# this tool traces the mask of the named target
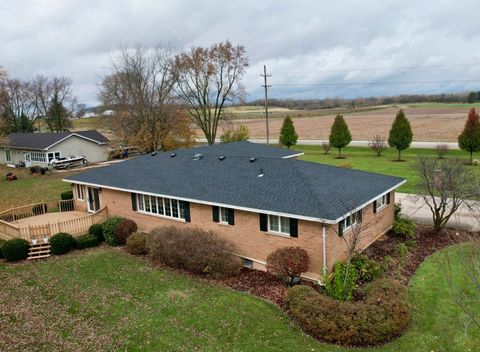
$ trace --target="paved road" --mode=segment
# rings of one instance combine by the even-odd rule
[[[402,205],[402,213],[405,217],[409,218],[418,223],[427,224],[433,224],[432,215],[430,210],[423,199],[420,196],[416,195],[401,193],[396,193],[396,202],[400,202]],[[453,215],[447,225],[447,227],[457,229],[464,229],[474,231],[480,231],[480,202],[470,202],[471,207],[464,205]],[[473,211],[469,209],[473,207]]]
[[[411,148],[432,149],[436,148],[436,147],[439,142],[411,142]],[[297,142],[298,145],[320,145],[324,142],[327,140],[323,140],[317,139],[313,140],[299,139]],[[352,141],[348,146],[361,147],[368,147],[369,141]],[[256,138],[250,138],[249,141],[255,143],[266,143],[266,139]],[[459,149],[458,143],[448,142],[450,143],[444,143],[448,145],[449,149]],[[206,139],[202,138],[196,138],[196,142],[206,143]],[[273,143],[277,143],[277,139],[272,139],[271,142]]]

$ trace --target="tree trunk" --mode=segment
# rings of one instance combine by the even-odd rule
[[[341,148],[338,148],[339,153],[338,154],[338,158],[342,157],[341,156]]]
[[[402,160],[401,159],[401,151],[399,148],[398,153],[398,161]]]
[[[474,151],[470,150],[470,165],[473,165],[473,152]]]

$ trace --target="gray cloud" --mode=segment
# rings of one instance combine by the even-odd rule
[[[179,50],[194,45],[206,45],[227,39],[246,46],[251,64],[244,81],[251,99],[261,96],[261,80],[259,76],[265,63],[272,76],[272,97],[316,98],[338,96],[349,97],[406,93],[433,93],[480,89],[480,25],[477,17],[480,7],[478,0],[436,1],[317,1],[300,0],[294,1],[220,1],[154,0],[92,1],[18,0],[2,2],[0,10],[0,63],[7,68],[11,76],[27,78],[36,74],[67,75],[74,79],[76,93],[81,101],[91,104],[97,103],[99,77],[106,72],[112,51],[122,43],[152,46],[167,41]],[[418,82],[409,84],[390,84],[346,85],[358,82]],[[310,83],[332,83],[345,85],[315,86]],[[479,82],[455,82],[455,80],[479,79]],[[441,81],[441,84],[421,84],[426,81]]]

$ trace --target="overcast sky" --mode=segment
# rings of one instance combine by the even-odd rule
[[[195,45],[205,46],[226,39],[245,46],[250,60],[250,66],[244,79],[249,94],[248,100],[262,97],[260,74],[265,63],[271,75],[271,96],[281,98],[311,98],[372,96],[405,93],[437,93],[480,89],[480,0],[430,1],[425,0],[379,1],[315,1],[299,0],[291,1],[255,0],[230,1],[170,0],[14,0],[0,0],[0,64],[6,67],[11,77],[29,78],[37,74],[70,76],[74,81],[74,89],[80,101],[90,105],[97,104],[99,77],[106,72],[112,52],[121,45],[141,43],[146,46],[154,46],[167,41],[180,50]]]

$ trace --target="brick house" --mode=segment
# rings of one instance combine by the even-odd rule
[[[198,227],[216,232],[236,245],[239,256],[243,258],[244,265],[264,270],[267,256],[276,249],[286,246],[300,246],[307,250],[311,259],[310,269],[304,276],[316,280],[324,272],[330,270],[335,262],[345,258],[348,249],[342,237],[351,235],[351,228],[360,223],[369,223],[361,237],[359,248],[364,249],[392,227],[394,214],[393,207],[395,189],[404,183],[405,179],[297,160],[298,152],[245,142],[237,142],[141,156],[128,161],[70,176],[64,180],[73,184],[76,209],[94,212],[106,206],[109,214],[123,216],[134,220],[143,231],[166,225]]]

